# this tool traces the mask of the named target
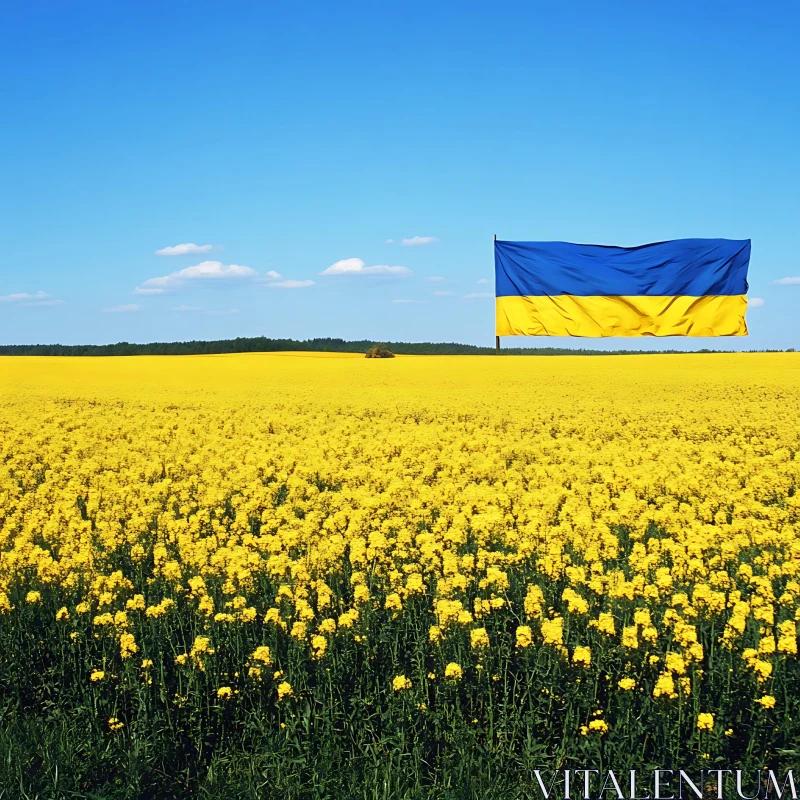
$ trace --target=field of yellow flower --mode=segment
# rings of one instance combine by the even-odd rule
[[[177,797],[534,797],[533,769],[545,767],[785,766],[800,755],[800,669],[797,661],[800,579],[800,354],[720,354],[587,357],[402,357],[386,360],[327,354],[252,354],[190,357],[0,358],[0,786],[24,786],[28,796]]]

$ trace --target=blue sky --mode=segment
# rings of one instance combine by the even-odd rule
[[[552,3],[282,3],[28,2],[5,5],[0,15],[0,91],[4,120],[0,135],[0,343],[91,343],[265,336],[303,338],[317,336],[493,344],[493,235],[511,240],[559,240],[624,245],[686,237],[752,238],[750,293],[764,304],[748,311],[750,338],[708,340],[568,340],[569,346],[722,347],[737,349],[800,346],[800,227],[800,48],[800,7],[796,2]],[[194,243],[196,252],[157,256],[156,250]],[[513,342],[538,346],[565,342],[537,337]]]

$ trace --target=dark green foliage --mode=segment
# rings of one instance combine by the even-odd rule
[[[395,358],[394,353],[384,345],[380,344],[371,347],[366,354],[366,358]]]
[[[704,637],[706,680],[694,680],[692,695],[675,700],[653,699],[652,691],[662,665],[649,665],[644,648],[629,653],[606,634],[585,632],[581,619],[567,619],[566,637],[590,636],[594,654],[591,668],[578,667],[547,646],[515,647],[515,616],[499,612],[483,619],[493,645],[479,655],[471,648],[468,627],[432,648],[426,632],[435,620],[427,597],[409,597],[402,620],[393,621],[380,602],[362,607],[360,643],[346,630],[333,636],[324,659],[311,661],[307,645],[261,621],[217,626],[212,633],[215,655],[207,657],[204,671],[174,665],[172,653],[189,650],[197,632],[185,599],[166,618],[138,619],[134,627],[142,652],[122,662],[114,635],[85,633],[75,643],[69,633],[84,630],[88,619],[56,623],[55,610],[65,598],[47,597],[41,604],[27,605],[19,591],[11,598],[26,618],[0,617],[0,798],[105,798],[119,800],[202,798],[325,800],[329,798],[487,800],[541,798],[533,770],[593,768],[627,775],[629,769],[682,768],[786,769],[795,767],[800,744],[800,667],[795,659],[782,659],[768,689],[777,697],[776,709],[767,712],[752,700],[763,691],[738,653],[714,646],[715,636]],[[267,643],[294,687],[295,695],[279,703],[269,667],[260,683],[249,679],[242,666],[259,643]],[[601,708],[611,727],[607,735],[580,735],[579,730]],[[616,685],[631,659],[642,691],[623,692]],[[506,594],[512,608],[523,608],[526,580],[513,580]],[[696,730],[697,713],[713,708],[717,724],[710,735]],[[452,684],[442,679],[445,665],[451,660],[464,666],[463,680]],[[414,688],[397,693],[391,687],[396,674],[409,675]],[[156,656],[150,684],[139,664],[144,653]],[[621,602],[619,625],[628,624],[637,602]],[[215,691],[221,682],[238,691],[230,700],[219,700]],[[340,584],[329,578],[335,597],[350,589],[346,574]],[[105,665],[106,679],[90,681],[92,667]],[[264,579],[259,594],[273,596],[278,586]],[[554,581],[548,602],[560,596],[565,580]],[[125,722],[121,731],[110,731],[107,721],[112,716]],[[151,586],[156,597],[169,588],[157,580]],[[536,575],[535,562],[523,572]]]
[[[380,343],[369,340],[349,341],[337,338],[319,338],[304,340],[282,339],[271,339],[264,337],[239,338],[227,340],[135,344],[124,342],[105,345],[63,345],[59,344],[15,345],[0,345],[0,356],[20,355],[25,356],[118,356],[141,355],[192,355],[259,352],[335,352],[362,353]],[[396,354],[411,355],[494,355],[496,348],[454,343],[430,343],[389,342],[383,345]],[[508,347],[500,349],[501,355],[596,355],[645,354],[653,351],[623,350],[596,350],[580,348],[546,347]],[[687,351],[663,350],[659,353],[674,354]],[[704,353],[723,352],[703,349],[694,352]]]

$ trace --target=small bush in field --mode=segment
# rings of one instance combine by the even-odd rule
[[[375,345],[369,349],[366,354],[366,358],[393,358],[396,356],[384,345]]]

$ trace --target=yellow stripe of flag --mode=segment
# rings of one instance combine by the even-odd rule
[[[743,336],[748,334],[745,318],[747,304],[746,295],[666,296],[587,296],[560,295],[556,296],[502,296],[496,298],[496,335],[600,337],[623,336]]]

